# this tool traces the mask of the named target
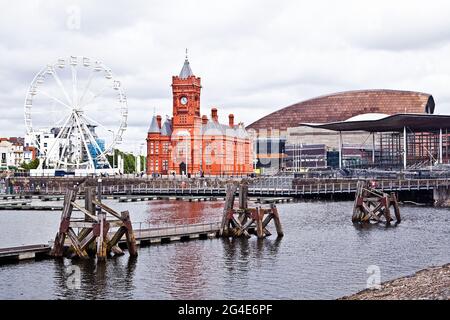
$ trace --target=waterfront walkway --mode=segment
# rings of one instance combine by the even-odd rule
[[[107,195],[172,195],[221,196],[225,195],[227,181],[202,182],[198,180],[176,180],[154,179],[134,179],[125,183],[113,184],[119,180],[112,180],[108,184],[105,180],[102,186],[102,194]],[[353,194],[356,190],[357,182],[361,179],[314,179],[274,178],[252,179],[249,184],[249,196],[295,196],[329,194]],[[450,188],[450,178],[442,179],[369,179],[375,183],[375,189],[387,192],[398,191],[433,190],[442,187]],[[74,184],[66,179],[62,180],[55,179],[39,190],[29,187],[16,190],[17,194],[23,195],[40,194],[48,197],[55,195],[62,197],[68,187]],[[83,194],[83,186],[79,190]]]
[[[248,192],[249,196],[266,196],[274,197],[311,195],[332,194],[355,194],[357,187],[358,179],[336,181],[323,179],[319,179],[304,183],[300,180],[291,186],[284,184],[276,185],[278,184],[271,185],[254,183],[249,186]],[[226,186],[208,187],[194,186],[190,185],[185,187],[176,185],[172,186],[166,186],[162,184],[154,183],[142,183],[138,184],[109,186],[102,186],[102,194],[117,195],[198,195],[221,196],[226,195]],[[407,180],[373,180],[375,184],[376,189],[387,192],[425,190],[433,190],[440,187],[450,188],[450,179],[419,179],[411,180]],[[51,190],[58,193],[58,190]]]

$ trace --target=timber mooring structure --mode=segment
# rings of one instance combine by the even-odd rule
[[[65,246],[67,237],[71,245],[69,249],[66,253],[71,257],[87,258],[90,256],[96,256],[98,260],[104,260],[112,253],[120,255],[124,253],[117,244],[125,234],[128,249],[130,256],[137,256],[137,251],[136,242],[128,210],[119,213],[102,203],[102,193],[101,178],[98,181],[97,194],[92,186],[85,189],[85,206],[83,207],[76,203],[79,186],[68,189],[64,198],[64,203],[59,230],[56,235],[51,255],[55,257],[62,257],[65,252]],[[72,217],[72,212],[74,207],[84,213],[84,219],[77,219]],[[111,226],[117,227],[117,230],[111,238],[108,233]],[[74,228],[82,228],[78,235],[75,233]],[[107,219],[108,214],[116,219]]]
[[[366,181],[359,181],[357,184],[357,189],[355,198],[352,218],[352,222],[357,223],[381,222],[384,221],[388,226],[393,220],[390,209],[392,205],[396,220],[396,224],[401,222],[400,210],[396,193],[392,192],[389,194],[376,189]]]
[[[252,208],[248,208],[248,182],[244,181],[239,184],[227,184],[226,198],[224,207],[222,220],[219,232],[219,236],[224,237],[245,237],[250,238],[251,234],[255,234],[260,239],[271,235],[271,234],[266,227],[273,219],[278,237],[283,237],[284,235],[276,204],[270,204],[270,208],[263,208],[259,206]],[[237,189],[239,189],[239,208],[234,210],[235,197]]]

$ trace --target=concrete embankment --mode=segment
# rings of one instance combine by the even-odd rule
[[[339,300],[425,300],[450,300],[450,263],[439,267],[430,267],[423,270],[419,271],[412,275],[396,279],[382,283],[380,289],[367,289],[352,295],[340,298]]]

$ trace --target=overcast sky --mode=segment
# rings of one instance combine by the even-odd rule
[[[202,78],[202,113],[209,115],[211,106],[218,107],[220,121],[226,122],[228,113],[235,113],[235,121],[243,121],[246,125],[275,110],[315,96],[341,91],[374,88],[413,90],[433,94],[436,102],[436,113],[450,114],[450,2],[446,1],[282,1],[166,1],[56,1],[45,0],[13,1],[0,0],[0,136],[23,136],[25,130],[23,118],[23,101],[31,80],[40,69],[59,58],[74,55],[91,57],[102,61],[111,68],[116,78],[121,81],[128,97],[129,121],[121,149],[134,150],[144,141],[154,108],[162,116],[172,114],[171,76],[179,73],[184,60],[185,48],[189,48],[189,58],[194,74]]]

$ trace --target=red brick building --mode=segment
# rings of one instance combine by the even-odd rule
[[[211,108],[211,114],[209,118],[205,115],[201,116],[200,100],[201,94],[201,79],[192,73],[187,57],[179,76],[172,76],[173,108],[172,118],[166,118],[163,124],[161,116],[153,116],[147,135],[147,174],[174,174],[213,175],[228,175],[247,174],[253,172],[252,161],[252,141],[242,122],[235,125],[233,114],[228,115],[228,125],[219,123],[217,108]]]

